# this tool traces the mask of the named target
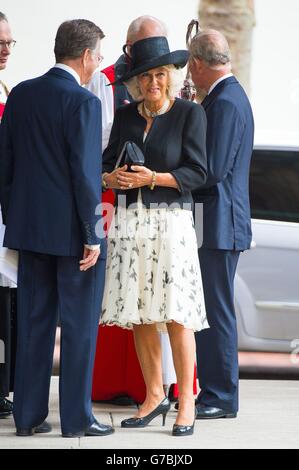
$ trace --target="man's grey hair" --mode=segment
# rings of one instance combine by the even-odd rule
[[[77,20],[72,20],[62,23],[58,29],[55,41],[55,46],[54,51],[56,59],[56,63],[64,59],[75,59],[80,57],[86,49],[95,50],[96,47],[99,40],[105,37],[105,36],[101,29],[91,21],[83,19],[75,19]]]
[[[152,16],[148,15],[144,15],[137,18],[133,20],[129,26],[127,34],[127,39],[133,43],[140,38],[139,36],[141,35],[145,37],[158,36],[167,36],[167,29],[165,24],[160,20]]]
[[[210,29],[200,31],[200,32],[194,36],[189,47],[190,55],[194,58],[198,58],[204,61],[212,68],[216,66],[223,66],[231,63],[231,55],[228,43],[226,39],[223,34],[216,30]]]
[[[182,69],[178,69],[173,65],[167,65],[162,67],[168,71],[169,79],[167,92],[168,98],[173,99],[177,97],[183,85],[185,77]],[[141,92],[138,81],[138,75],[125,82],[125,84],[130,94],[135,101],[142,101],[144,97]]]
[[[4,21],[8,22],[8,20],[5,14],[1,12],[0,13],[0,21]]]

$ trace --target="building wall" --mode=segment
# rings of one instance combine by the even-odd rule
[[[54,56],[53,51],[55,34],[58,26],[63,20],[81,17],[90,19],[98,24],[107,35],[102,44],[102,53],[104,57],[103,67],[112,64],[119,56],[124,43],[128,25],[132,19],[144,14],[151,14],[160,18],[168,25],[171,48],[184,48],[186,28],[190,20],[196,17],[198,6],[198,0],[154,0],[150,2],[142,0],[116,0],[112,1],[94,0],[50,0],[11,0],[1,7],[9,18],[17,44],[10,59],[8,69],[1,73],[1,77],[10,87],[23,80],[42,74],[54,64]],[[254,109],[258,140],[272,141],[273,138],[289,142],[294,141],[299,142],[298,110],[299,106],[299,65],[298,54],[299,32],[298,24],[299,10],[299,0],[255,0],[257,25],[254,34],[252,70],[252,93],[251,98]]]

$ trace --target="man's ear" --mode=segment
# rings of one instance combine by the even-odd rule
[[[193,58],[192,60],[193,60],[195,65],[197,68],[201,68],[203,64],[203,61],[201,59],[197,58]]]
[[[87,61],[91,51],[89,50],[91,49],[85,49],[82,55],[82,61],[83,65],[85,65]]]

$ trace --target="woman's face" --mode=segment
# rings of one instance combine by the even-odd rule
[[[157,102],[161,101],[163,103],[167,97],[167,90],[169,83],[169,75],[168,70],[164,67],[160,67],[158,68],[152,69],[139,75],[138,78],[138,83],[143,97],[145,101],[153,102]]]

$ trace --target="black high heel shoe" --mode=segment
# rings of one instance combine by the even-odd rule
[[[169,399],[166,396],[162,401],[152,412],[147,415],[143,417],[135,417],[124,420],[121,423],[121,427],[126,428],[142,428],[147,426],[153,419],[162,414],[163,419],[162,424],[164,427],[165,425],[166,416],[171,407]]]
[[[180,425],[174,424],[173,426],[172,435],[175,436],[184,436],[193,435],[194,431],[194,426],[196,418],[197,412],[195,407],[195,415],[194,420],[192,425]]]

